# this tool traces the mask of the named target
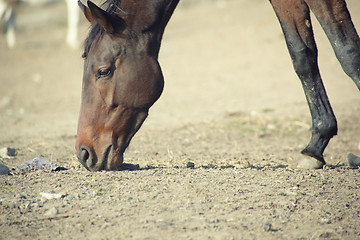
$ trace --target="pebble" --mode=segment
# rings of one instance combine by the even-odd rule
[[[66,196],[66,200],[71,201],[77,198],[73,195],[71,194],[70,194]]]
[[[51,208],[47,210],[44,214],[44,216],[49,217],[53,217],[59,213],[59,210],[55,207],[51,207]]]
[[[264,231],[268,232],[272,231],[272,227],[271,223],[265,223],[264,226]]]
[[[347,159],[351,167],[359,167],[360,165],[360,157],[357,156],[351,153],[350,152],[347,156]]]
[[[28,197],[26,193],[20,193],[19,196],[20,199],[27,199]]]
[[[272,224],[270,223],[266,223],[263,225],[264,231],[272,231]]]
[[[48,200],[55,199],[59,199],[65,197],[65,195],[61,193],[52,193],[40,192],[41,197],[42,197]]]
[[[9,175],[10,173],[10,169],[6,166],[0,163],[0,175]]]
[[[1,100],[0,104],[0,108],[2,108],[7,107],[11,105],[12,99],[10,97],[4,96]]]
[[[59,170],[63,170],[65,168],[63,168],[49,160],[41,157],[37,157],[35,158],[15,167],[15,170],[21,172],[35,170],[39,170],[43,169],[55,171]]]
[[[1,148],[0,151],[0,156],[3,158],[14,158],[16,154],[16,150],[15,148],[7,147],[3,147],[5,148]]]
[[[253,165],[248,161],[246,161],[242,166],[242,168],[253,168]]]
[[[95,196],[96,195],[96,191],[89,191],[86,193],[90,196]]]
[[[196,168],[195,167],[195,164],[192,162],[187,162],[187,163],[186,167],[192,169]]]

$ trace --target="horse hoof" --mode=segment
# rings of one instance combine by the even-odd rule
[[[325,164],[322,162],[316,159],[309,157],[304,156],[303,158],[296,162],[292,163],[289,164],[290,167],[294,169],[322,169]]]

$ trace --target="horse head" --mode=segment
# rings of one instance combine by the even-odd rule
[[[148,115],[149,108],[155,103],[162,93],[164,82],[162,73],[157,58],[164,29],[178,1],[151,1],[115,0],[107,3],[107,9],[103,10],[88,0],[87,7],[79,1],[79,5],[87,19],[92,25],[89,35],[85,42],[84,59],[81,106],[79,118],[76,145],[77,155],[79,160],[85,168],[92,171],[103,170],[116,170],[123,163],[123,153],[128,146],[132,138],[139,129]]]

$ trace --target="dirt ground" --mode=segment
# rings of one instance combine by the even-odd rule
[[[81,50],[72,50],[65,45],[66,23],[66,5],[62,2],[41,7],[20,7],[17,22],[17,47],[12,50],[7,49],[3,35],[0,39],[0,147],[14,147],[17,151],[16,159],[0,159],[0,163],[12,168],[35,157],[44,157],[69,170],[56,172],[38,171],[22,174],[13,171],[10,176],[0,176],[0,239],[360,239],[360,171],[349,167],[346,157],[349,152],[360,155],[360,95],[354,84],[343,72],[323,32],[313,18],[318,47],[321,72],[339,124],[339,133],[330,143],[324,155],[328,164],[323,170],[293,170],[288,167],[289,162],[301,158],[300,152],[310,138],[311,121],[301,85],[293,70],[279,25],[267,0],[231,0],[227,1],[202,1],[193,5],[183,0],[174,14],[166,30],[159,59],[166,79],[164,94],[151,110],[149,118],[134,138],[125,156],[125,163],[140,164],[140,170],[90,173],[78,164],[74,149],[81,90],[82,68]],[[360,1],[347,0],[355,24],[360,31]],[[88,29],[88,23],[82,17],[80,31],[81,40],[85,39]],[[188,162],[194,163],[195,169],[186,167]]]

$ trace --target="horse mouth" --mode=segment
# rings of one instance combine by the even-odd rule
[[[109,145],[104,152],[100,169],[99,170],[117,171],[122,169],[123,159],[124,161],[123,154],[125,149],[121,148],[114,147],[113,145]]]
[[[107,168],[109,167],[108,166],[110,160],[111,161],[113,156],[112,152],[113,146],[111,145],[109,145],[104,152],[102,162],[100,169],[101,169],[111,170]]]

